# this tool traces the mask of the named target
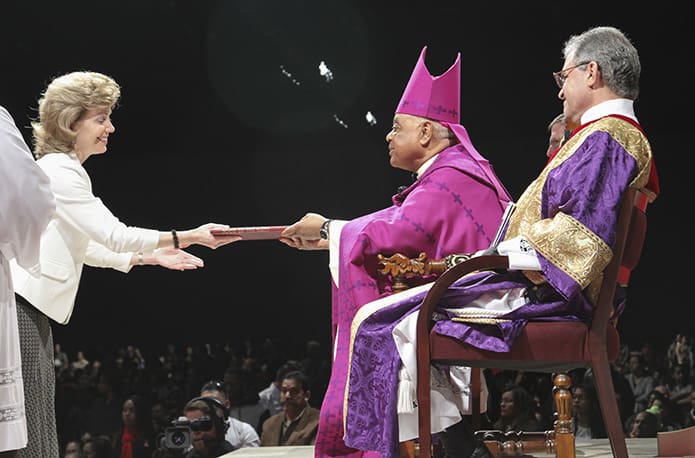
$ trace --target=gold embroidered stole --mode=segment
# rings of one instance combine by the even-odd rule
[[[542,192],[549,173],[569,159],[592,133],[599,131],[606,132],[615,140],[636,160],[639,172],[630,186],[640,188],[647,184],[651,161],[651,148],[646,138],[638,128],[623,119],[608,116],[586,126],[580,131],[574,134],[524,192],[517,203],[516,211],[512,216],[506,238],[512,238],[518,235],[523,235],[537,251],[578,283],[582,289],[589,287],[588,297],[594,304],[601,284],[602,272],[612,258],[612,250],[605,242],[588,228],[574,218],[564,213],[558,213],[552,218],[541,219]],[[540,272],[524,272],[530,280],[539,283],[544,281]]]

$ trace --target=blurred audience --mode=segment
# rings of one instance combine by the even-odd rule
[[[81,347],[81,364],[65,359],[55,366],[57,383],[56,412],[61,450],[76,457],[80,450],[66,450],[67,444],[87,446],[84,455],[97,453],[96,438],[107,439],[111,448],[118,449],[118,437],[122,438],[126,420],[123,416],[125,394],[138,395],[152,406],[147,413],[139,414],[139,402],[134,402],[135,418],[147,418],[151,428],[150,437],[158,437],[181,413],[188,400],[201,394],[200,387],[208,380],[220,380],[228,402],[229,417],[247,423],[261,437],[263,420],[270,417],[270,411],[283,413],[280,401],[281,386],[286,372],[299,369],[314,374],[308,380],[311,404],[322,398],[325,387],[321,381],[329,367],[330,349],[309,340],[292,345],[278,343],[270,339],[263,339],[258,342],[222,343],[202,345],[182,345],[164,344],[162,348],[127,345],[120,348]],[[657,430],[671,430],[695,425],[695,394],[692,389],[694,382],[687,355],[680,358],[667,355],[686,354],[692,337],[679,335],[660,346],[641,342],[623,346],[622,356],[614,365],[614,383],[626,435],[631,434],[636,419],[639,427],[644,418],[635,414],[647,410],[654,418]],[[491,422],[496,421],[500,429],[537,430],[551,429],[553,421],[552,378],[550,374],[516,371],[487,370],[490,385],[496,394],[488,409]],[[602,418],[592,398],[591,371],[571,371],[574,396],[573,407],[578,438],[590,431],[591,437],[604,437]],[[651,378],[652,388],[645,394],[643,408],[635,403],[632,384],[640,385],[644,377]],[[644,359],[644,347],[654,349],[648,351],[655,366],[647,368],[638,360]],[[512,390],[517,384],[526,391],[525,400],[515,401]],[[56,351],[70,355],[77,354],[76,350],[56,343]],[[517,417],[507,412],[516,409],[518,402],[526,412]],[[237,448],[244,445],[232,442]]]

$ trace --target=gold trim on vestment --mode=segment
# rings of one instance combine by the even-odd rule
[[[550,261],[578,283],[582,289],[588,288],[589,299],[595,303],[595,292],[599,290],[603,270],[608,264],[612,256],[612,250],[603,240],[577,220],[564,213],[558,213],[552,218],[541,219],[542,197],[543,188],[549,174],[571,157],[590,135],[596,132],[606,132],[625,149],[625,151],[637,161],[638,172],[629,187],[641,188],[645,186],[648,180],[651,163],[651,148],[647,139],[638,128],[623,119],[608,116],[590,124],[573,135],[561,148],[536,179],[532,182],[519,199],[505,238],[509,239],[521,235],[527,240],[536,251]],[[525,272],[528,278],[536,284],[544,281],[541,272]]]
[[[350,330],[350,335],[348,369],[348,373],[346,379],[344,394],[343,419],[344,432],[346,427],[346,422],[348,397],[350,378],[350,368],[351,368],[355,337],[363,321],[369,317],[374,313],[393,304],[398,301],[414,296],[420,292],[427,291],[431,288],[433,282],[421,285],[378,299],[361,306],[353,318]]]

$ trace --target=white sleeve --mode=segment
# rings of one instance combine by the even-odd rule
[[[260,438],[255,430],[250,424],[244,423],[241,436],[242,436],[242,447],[260,447]]]
[[[342,229],[347,222],[343,220],[331,220],[329,228],[329,267],[333,281],[334,281],[335,285],[339,285],[339,255],[340,237]]]
[[[40,275],[39,258],[40,237],[54,215],[55,201],[51,191],[49,179],[36,163],[12,117],[4,108],[0,106],[0,184],[2,191],[0,191],[0,252],[7,260],[12,259],[33,275]]]
[[[509,270],[531,270],[538,271],[542,270],[535,250],[522,236],[518,236],[511,239],[503,241],[497,247],[498,254],[508,256],[509,260]]]
[[[132,253],[116,253],[101,245],[91,240],[89,240],[85,256],[85,263],[91,267],[110,268],[126,273],[129,272],[132,267],[130,263],[132,257]]]

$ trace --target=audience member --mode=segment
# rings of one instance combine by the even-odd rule
[[[152,424],[150,403],[144,398],[138,395],[132,395],[124,401],[122,408],[122,425],[120,431],[114,441],[114,449],[115,455],[119,458],[150,458],[153,451],[157,448],[156,439]]]
[[[56,377],[59,377],[63,371],[68,370],[70,367],[69,359],[67,353],[63,351],[60,344],[56,343],[54,346],[54,365],[56,372]]]
[[[319,425],[319,410],[309,405],[309,401],[311,394],[306,376],[300,371],[292,371],[285,374],[280,387],[282,411],[268,418],[262,425],[261,446],[268,446],[313,445],[315,441]]]
[[[76,370],[87,370],[90,362],[86,357],[86,356],[83,350],[77,350],[75,360],[71,364],[71,370],[75,371]]]
[[[84,458],[112,458],[112,446],[109,438],[105,436],[97,436],[95,437],[90,437],[85,440],[82,449]]]
[[[171,423],[172,418],[169,413],[168,409],[165,408],[164,403],[158,400],[155,400],[152,405],[151,410],[152,426],[155,439],[156,438],[163,434],[165,430]],[[160,444],[156,444],[157,446]]]
[[[230,408],[230,416],[251,425],[258,425],[261,417],[265,409],[258,401],[258,397],[257,393],[258,387],[253,385],[252,381],[247,378],[250,374],[237,367],[230,367],[225,371],[223,381],[231,407]],[[261,433],[258,428],[256,433]]]
[[[623,374],[619,372],[615,365],[610,365],[611,376],[622,423],[626,422],[628,418],[634,414],[634,395],[630,384]],[[584,377],[586,383],[594,384],[592,372],[590,368],[586,370]]]
[[[560,113],[550,122],[547,128],[549,134],[548,147],[545,155],[550,159],[562,145],[568,136],[568,132],[565,120],[565,116],[564,113]]]
[[[298,361],[290,360],[281,365],[276,371],[274,379],[270,382],[269,386],[258,392],[259,401],[257,402],[265,409],[258,420],[257,431],[262,431],[262,423],[268,418],[282,411],[281,396],[281,387],[285,374],[297,370],[303,370],[302,366]]]
[[[260,439],[254,427],[233,417],[229,416],[226,421],[227,427],[225,438],[235,449],[247,447],[258,447],[260,444]],[[229,412],[231,404],[228,398],[223,384],[218,381],[209,381],[202,386],[200,393],[200,397],[211,397],[216,399],[224,405]]]
[[[690,407],[686,414],[684,423],[684,427],[688,427],[695,426],[695,390],[689,394]]]
[[[64,458],[70,456],[72,453],[76,457],[82,457],[82,443],[76,440],[72,440],[67,442],[64,448]]]
[[[680,364],[688,366],[688,373],[692,375],[695,371],[695,359],[693,356],[693,349],[688,335],[679,333],[671,343],[667,350],[667,357],[668,363],[671,367],[675,364]]]
[[[638,352],[642,354],[645,373],[652,376],[655,384],[664,378],[668,373],[668,363],[663,354],[656,351],[656,344],[653,338],[644,338]]]
[[[301,368],[310,381],[312,388],[312,402],[319,407],[323,401],[323,394],[327,387],[330,376],[330,361],[328,357],[330,353],[323,350],[321,343],[316,340],[309,340],[306,345],[306,357],[300,361]]]
[[[112,435],[119,430],[122,424],[122,419],[124,408],[124,398],[119,391],[113,386],[112,375],[109,371],[101,370],[96,375],[93,385],[95,389],[90,403],[89,412],[84,415],[86,418],[85,425],[89,427],[89,432],[93,435]],[[92,375],[89,380],[93,380]]]
[[[224,404],[212,397],[197,397],[188,402],[184,408],[184,414],[190,422],[192,445],[192,449],[184,456],[188,458],[214,458],[236,450],[225,438],[227,426],[228,412]]]
[[[676,363],[671,365],[670,371],[666,381],[667,394],[675,409],[679,411],[679,415],[685,418],[690,408],[690,394],[693,390],[693,384],[690,375],[690,366],[686,360],[682,363]]]
[[[607,438],[607,432],[600,408],[596,391],[593,383],[593,379],[589,377],[585,377],[581,384],[572,387],[572,399],[573,403],[572,410],[574,421],[575,437],[588,439],[599,438]]]
[[[543,430],[534,417],[534,409],[532,403],[532,399],[527,390],[520,386],[515,386],[502,393],[500,404],[500,414],[498,420],[494,422],[493,428],[501,430],[505,432],[514,431],[538,431]]]
[[[633,438],[656,437],[658,430],[658,422],[657,415],[645,410],[637,413],[632,416],[628,424],[627,433],[627,437]]]
[[[646,369],[643,355],[639,352],[632,352],[629,361],[629,373],[624,376],[628,382],[634,396],[634,413],[641,412],[647,408],[648,397],[654,388],[655,383],[653,377],[645,372]]]

